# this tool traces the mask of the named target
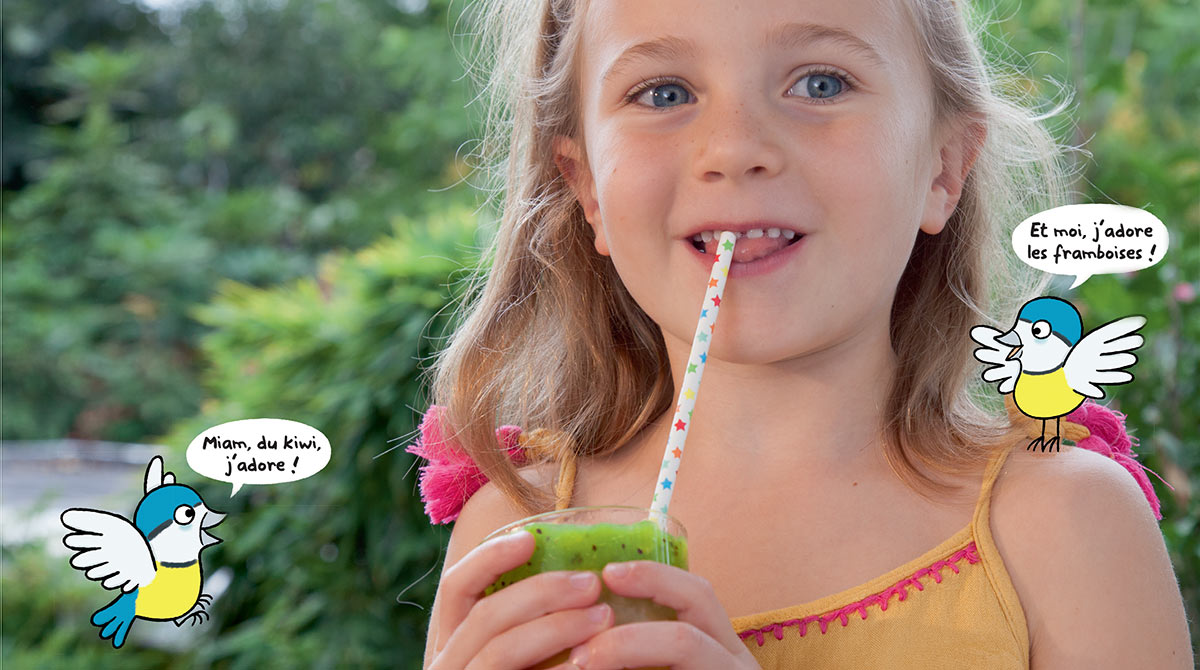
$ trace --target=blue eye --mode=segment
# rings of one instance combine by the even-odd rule
[[[801,78],[797,83],[797,87],[803,84],[808,97],[818,99],[832,98],[842,92],[844,85],[843,80],[836,75],[824,73],[813,73]]]
[[[658,77],[642,82],[624,98],[627,103],[639,102],[645,92],[650,92],[652,101],[649,106],[653,109],[663,110],[693,102],[692,96],[688,90],[675,79],[670,77]],[[803,89],[807,95],[796,96],[820,102],[827,102],[853,88],[849,75],[844,75],[838,72],[814,71],[798,79],[790,90]]]
[[[673,107],[675,103],[682,101],[685,97],[690,99],[690,95],[681,85],[674,83],[660,83],[656,85],[656,81],[652,80],[647,82],[629,95],[629,100],[637,100],[646,90],[651,92],[652,105],[657,108]]]

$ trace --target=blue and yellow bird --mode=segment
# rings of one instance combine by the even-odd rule
[[[198,494],[190,487],[176,483],[173,473],[164,473],[162,459],[156,455],[148,465],[145,482],[145,494],[137,506],[133,523],[121,516],[98,510],[75,508],[64,511],[60,520],[70,531],[63,539],[64,545],[76,551],[70,562],[73,567],[85,572],[88,579],[101,582],[106,589],[118,589],[122,592],[114,601],[94,613],[90,622],[101,628],[100,638],[111,639],[115,649],[122,646],[135,618],[175,622],[178,627],[190,620],[192,625],[205,620],[211,597],[201,591],[203,577],[199,557],[202,550],[221,541],[205,531],[224,520],[225,515],[208,509]]]
[[[1125,317],[1105,324],[1084,335],[1080,314],[1070,302],[1054,297],[1039,297],[1026,303],[1020,311],[1013,327],[1005,333],[987,326],[976,326],[971,331],[971,338],[982,346],[974,351],[975,358],[990,365],[981,376],[987,382],[999,382],[998,389],[1002,394],[1013,393],[1013,400],[1020,411],[1031,418],[1042,420],[1042,433],[1027,448],[1059,449],[1059,419],[1079,407],[1086,398],[1103,398],[1105,394],[1099,385],[1127,384],[1134,376],[1123,369],[1135,364],[1138,358],[1130,352],[1142,345],[1143,337],[1135,333],[1147,322],[1140,316]],[[1045,438],[1046,421],[1052,418],[1056,421],[1055,435],[1048,443]]]

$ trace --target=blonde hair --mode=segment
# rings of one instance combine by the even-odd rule
[[[592,233],[571,190],[554,162],[554,136],[581,137],[578,58],[583,0],[483,0],[475,5],[479,53],[470,64],[487,104],[480,155],[486,190],[496,199],[503,193],[499,227],[464,295],[463,320],[432,368],[434,402],[446,406],[446,431],[509,498],[530,515],[567,502],[576,458],[618,450],[673,404],[674,385],[662,333],[625,290],[610,259],[595,252]],[[935,121],[975,119],[988,133],[955,211],[940,235],[920,234],[895,296],[890,335],[899,365],[888,403],[885,454],[899,477],[924,496],[945,492],[951,488],[925,475],[914,463],[947,473],[973,469],[1011,436],[1013,428],[1002,412],[984,410],[968,380],[974,379],[969,328],[988,319],[987,306],[1006,316],[1037,287],[992,283],[986,268],[992,263],[998,278],[1028,276],[1008,250],[1007,231],[1024,217],[1064,198],[1061,151],[1033,112],[997,93],[998,78],[983,56],[958,3],[948,0],[913,0],[905,3],[933,81]],[[494,436],[496,427],[505,423],[543,429],[558,439],[541,441],[534,457],[562,463],[556,496],[526,481]]]

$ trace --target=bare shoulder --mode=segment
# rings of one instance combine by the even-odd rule
[[[482,542],[491,532],[528,516],[492,482],[487,482],[466,501],[453,527],[447,550],[445,566],[450,567]],[[548,488],[555,472],[550,464],[523,467],[518,472],[527,482],[539,488]]]
[[[1031,668],[1125,668],[1129,667],[1192,668],[1191,649],[1181,595],[1158,525],[1143,492],[1129,472],[1108,457],[1078,447],[1056,453],[1028,452],[1017,446],[996,481],[992,502],[991,525],[995,540],[1025,611],[1031,640]]]

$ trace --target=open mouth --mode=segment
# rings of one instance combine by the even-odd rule
[[[769,229],[754,229],[737,233],[737,240],[734,251],[733,263],[748,263],[773,254],[800,241],[805,235],[791,230],[771,228]],[[703,254],[717,254],[719,241],[719,233],[706,231],[692,237],[689,241],[696,250]]]

